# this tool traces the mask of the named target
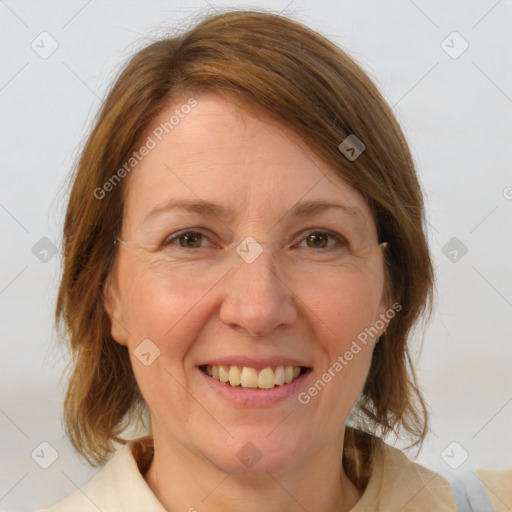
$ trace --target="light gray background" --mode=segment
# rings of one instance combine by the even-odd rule
[[[432,430],[417,461],[446,474],[478,467],[500,468],[512,466],[512,393],[510,320],[512,311],[511,246],[512,180],[510,143],[512,139],[512,49],[510,32],[512,8],[510,0],[452,1],[403,0],[391,1],[314,1],[251,1],[243,7],[268,7],[305,22],[345,48],[368,72],[388,99],[408,137],[428,199],[429,236],[437,270],[438,306],[426,335],[420,363],[420,380],[432,411]],[[2,50],[0,77],[1,136],[0,141],[1,170],[0,221],[3,235],[0,286],[2,340],[0,414],[1,440],[0,509],[23,510],[46,506],[76,489],[94,474],[74,456],[61,425],[65,352],[58,345],[52,322],[60,263],[58,254],[43,263],[31,250],[43,236],[59,245],[65,197],[65,180],[95,114],[116,72],[133,52],[194,14],[243,4],[195,1],[26,1],[0,0],[0,42]],[[60,46],[48,59],[41,58],[30,46],[43,30],[49,32]],[[467,247],[467,253],[453,262],[452,246],[442,249],[453,236]],[[46,471],[34,461],[49,462],[51,449],[38,447],[32,460],[31,453],[45,440],[60,454]],[[441,47],[441,42],[456,30],[470,45],[458,58],[450,57],[462,49],[463,41],[452,35]],[[458,469],[451,469],[464,458],[465,450],[470,456]]]

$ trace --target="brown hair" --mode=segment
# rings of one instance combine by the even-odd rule
[[[55,316],[66,328],[74,359],[65,404],[65,417],[69,437],[76,450],[91,463],[101,463],[113,449],[113,441],[124,442],[123,431],[144,408],[126,348],[112,340],[109,320],[104,307],[103,287],[115,256],[113,237],[117,235],[122,222],[125,178],[99,200],[96,193],[130,157],[138,140],[145,134],[151,121],[177,96],[212,91],[259,108],[291,128],[317,155],[366,198],[374,214],[380,241],[388,241],[385,254],[389,296],[403,307],[375,348],[370,371],[354,416],[359,429],[380,436],[403,428],[420,446],[427,429],[427,410],[418,388],[407,342],[410,332],[422,312],[430,311],[433,285],[433,270],[425,235],[423,198],[407,143],[388,105],[366,74],[346,53],[314,31],[285,17],[264,12],[236,11],[210,16],[184,34],[156,42],[139,51],[125,67],[107,97],[81,155],[74,178],[64,226],[64,265]],[[358,430],[348,429],[344,452],[353,482],[363,482],[365,464],[350,459],[351,447],[363,445]],[[349,161],[337,147],[352,133],[367,147],[355,161]]]

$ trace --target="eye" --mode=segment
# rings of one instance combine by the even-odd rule
[[[187,231],[179,233],[170,236],[165,240],[163,245],[166,247],[172,245],[177,245],[182,248],[192,249],[204,247],[205,246],[201,244],[203,240],[208,240],[206,236],[199,232],[195,231]]]
[[[346,246],[347,244],[346,240],[342,236],[334,234],[329,232],[323,231],[315,231],[310,233],[301,241],[306,243],[306,248],[330,248],[336,245],[336,241],[340,246]],[[329,244],[329,239],[334,240],[334,243]],[[300,245],[304,247],[301,243]]]

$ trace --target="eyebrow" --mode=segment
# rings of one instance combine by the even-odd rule
[[[226,208],[218,204],[212,202],[201,200],[177,199],[172,199],[154,207],[145,217],[144,222],[162,213],[178,209],[191,212],[205,215],[221,217],[221,216],[225,216],[230,219],[232,218],[233,214],[229,214]]]
[[[335,208],[340,209],[354,217],[362,214],[361,210],[355,207],[350,207],[339,204],[321,200],[309,200],[296,204],[290,211],[290,215],[296,217],[303,217],[322,212],[329,209]]]
[[[202,200],[176,199],[172,199],[155,207],[145,216],[144,221],[145,222],[162,213],[177,209],[205,215],[225,218],[230,222],[234,217],[236,212],[216,203]],[[362,212],[359,208],[347,206],[322,200],[309,200],[298,203],[289,210],[283,217],[287,215],[300,218],[320,213],[333,208],[339,209],[354,217],[363,217]]]

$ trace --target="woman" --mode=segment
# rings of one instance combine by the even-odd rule
[[[156,42],[134,56],[112,88],[82,154],[72,188],[64,229],[64,268],[56,315],[66,328],[75,360],[64,408],[70,438],[77,451],[93,464],[103,463],[116,449],[115,443],[125,444],[90,483],[49,510],[174,510],[456,511],[453,493],[444,478],[412,462],[379,439],[389,432],[401,432],[419,447],[427,432],[427,413],[410,360],[407,342],[410,329],[431,303],[433,270],[425,235],[422,196],[409,150],[392,112],[368,77],[342,50],[304,26],[278,15],[239,11],[209,17],[181,37]],[[150,435],[127,442],[122,433],[138,419],[149,418]]]

